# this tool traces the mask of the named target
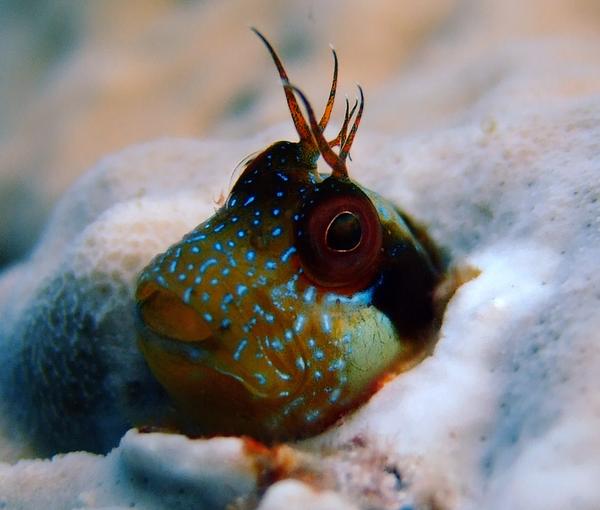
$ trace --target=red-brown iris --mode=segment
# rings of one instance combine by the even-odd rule
[[[383,234],[380,221],[375,208],[368,196],[349,180],[330,177],[318,185],[315,191],[305,204],[296,232],[296,239],[301,263],[306,276],[314,283],[323,287],[334,288],[339,292],[351,292],[367,287],[379,272]]]

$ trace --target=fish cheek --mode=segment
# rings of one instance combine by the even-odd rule
[[[345,355],[347,362],[346,368],[349,390],[353,395],[359,395],[364,392],[370,393],[372,387],[380,378],[391,370],[395,371],[399,359],[404,357],[406,348],[402,338],[398,337],[397,332],[393,324],[387,316],[376,308],[372,306],[358,311],[346,316],[346,321],[352,325],[351,332],[351,348],[347,350]]]

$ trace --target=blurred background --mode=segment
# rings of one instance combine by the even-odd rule
[[[399,133],[428,129],[453,121],[464,106],[475,101],[479,92],[492,88],[511,59],[495,59],[488,68],[480,63],[492,51],[501,52],[535,39],[597,36],[600,28],[600,3],[596,0],[370,0],[279,1],[271,0],[106,0],[97,3],[73,0],[0,0],[0,269],[26,255],[39,236],[56,200],[77,177],[102,157],[129,145],[162,137],[245,137],[283,122],[281,137],[294,135],[275,70],[266,50],[247,27],[256,26],[270,39],[287,66],[291,80],[306,92],[319,110],[328,91],[332,67],[328,43],[334,43],[340,58],[340,94],[355,94],[354,82],[360,82],[367,92],[367,109],[362,129]],[[469,63],[480,60],[476,73]],[[336,113],[338,120],[343,110],[339,102]]]

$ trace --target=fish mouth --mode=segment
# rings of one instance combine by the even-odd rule
[[[242,365],[232,362],[234,353],[228,348],[220,337],[215,334],[201,317],[199,312],[182,302],[175,293],[154,284],[140,285],[136,294],[137,303],[135,315],[139,346],[151,370],[162,385],[168,388],[172,384],[172,379],[180,377],[183,372],[191,373],[190,379],[209,382],[216,374],[233,379],[242,385],[254,396],[264,398],[271,398],[270,392],[261,387],[252,373]]]
[[[208,359],[211,351],[216,348],[218,340],[213,336],[205,337],[201,337],[194,339],[183,339],[158,331],[147,323],[145,315],[143,312],[143,305],[138,304],[136,308],[136,328],[140,342],[147,345],[151,349],[179,356],[193,362],[200,362],[204,359]]]
[[[208,325],[192,307],[184,303],[176,293],[160,286],[154,282],[146,282],[139,285],[136,292],[137,310],[137,316],[146,329],[158,336],[182,342],[197,343],[210,339],[214,334]]]

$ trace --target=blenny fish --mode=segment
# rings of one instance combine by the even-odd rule
[[[153,374],[171,396],[187,430],[200,435],[248,435],[266,442],[298,439],[320,433],[373,394],[386,378],[414,365],[430,352],[440,322],[433,292],[444,275],[443,259],[424,231],[386,199],[352,181],[345,166],[364,109],[363,91],[351,110],[347,101],[343,126],[335,139],[329,141],[323,136],[333,108],[337,85],[338,59],[334,49],[334,72],[329,98],[320,122],[302,91],[290,84],[282,63],[266,37],[254,30],[265,44],[279,72],[290,113],[300,141],[277,141],[248,161],[220,210],[155,259],[140,274],[136,294],[140,347]],[[318,173],[316,164],[320,156],[332,170],[328,176]],[[307,113],[304,117],[298,98]]]

